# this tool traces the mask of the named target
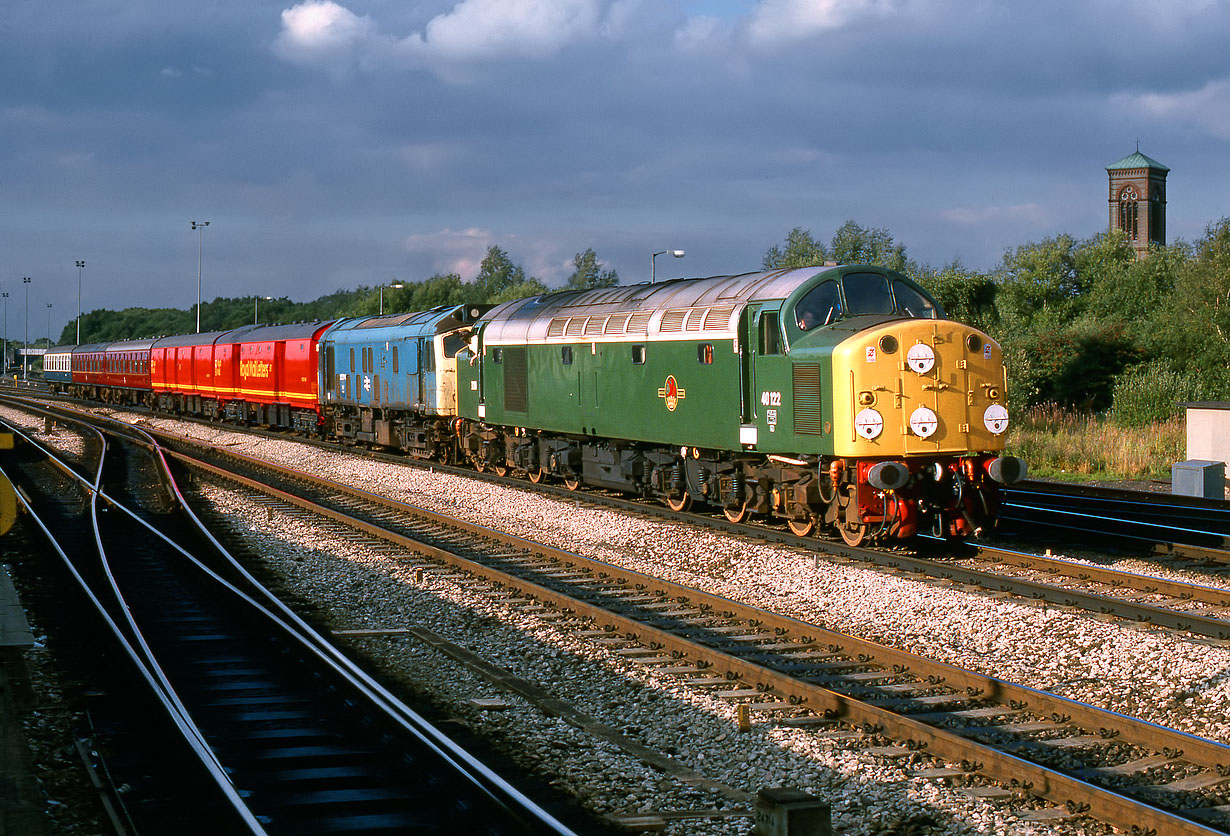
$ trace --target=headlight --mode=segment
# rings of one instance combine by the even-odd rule
[[[1008,413],[1005,407],[999,404],[992,404],[985,409],[983,418],[984,424],[989,432],[996,435],[1000,435],[1007,429],[1008,423]]]
[[[855,427],[858,434],[862,437],[869,440],[877,438],[883,430],[883,418],[876,410],[869,408],[860,411],[855,418]]]

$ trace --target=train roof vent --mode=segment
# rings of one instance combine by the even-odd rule
[[[632,315],[627,323],[626,333],[647,333],[649,322],[653,315],[654,311],[643,311]]]
[[[631,314],[616,314],[609,317],[607,321],[605,334],[620,334],[624,333]]]
[[[567,336],[581,336],[584,332],[585,326],[589,317],[581,316],[571,318],[568,323],[565,332]]]
[[[728,327],[731,316],[735,310],[735,306],[731,305],[725,306],[716,306],[709,309],[706,313],[704,324],[705,330],[714,329],[724,329]]]
[[[568,321],[568,317],[555,317],[550,322],[547,333],[548,338],[561,336],[564,334],[566,325]]]
[[[705,320],[705,310],[700,308],[689,311],[686,324],[686,329],[690,331],[695,331],[700,330]]]
[[[607,317],[597,316],[591,316],[586,325],[584,332],[586,336],[603,334],[607,320]]]
[[[663,314],[659,328],[660,332],[675,332],[682,331],[686,314],[689,313],[685,310],[668,310]]]

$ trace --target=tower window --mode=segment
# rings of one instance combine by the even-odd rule
[[[1121,190],[1119,197],[1119,227],[1131,240],[1138,240],[1138,203],[1139,197],[1137,192],[1133,186],[1128,186]]]

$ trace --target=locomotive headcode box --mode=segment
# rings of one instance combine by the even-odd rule
[[[764,788],[758,791],[755,802],[755,836],[832,836],[831,815],[830,806],[810,794],[791,788]]]

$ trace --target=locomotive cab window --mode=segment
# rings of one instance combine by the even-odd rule
[[[633,364],[640,365],[644,364],[646,354],[644,345],[633,345],[631,348],[631,356]]]
[[[712,343],[700,343],[697,347],[698,361],[700,364],[707,365],[712,364],[714,355]]]
[[[779,321],[779,314],[775,312],[767,312],[760,315],[759,349],[761,355],[778,355],[782,354]]]
[[[893,284],[893,292],[895,299],[897,312],[902,313],[913,318],[921,318],[934,319],[939,317],[939,313],[936,303],[905,283],[897,279]]]
[[[458,331],[445,336],[443,340],[443,352],[445,357],[450,358],[455,357],[460,350],[467,345],[462,333]]]
[[[807,293],[795,306],[795,317],[799,328],[804,331],[830,324],[842,316],[843,311],[838,284],[834,279],[822,283]]]
[[[852,273],[846,275],[842,280],[848,315],[871,314],[892,314],[895,309],[887,277],[873,273]]]
[[[561,362],[565,365],[571,365],[573,361],[573,346],[561,346]]]

